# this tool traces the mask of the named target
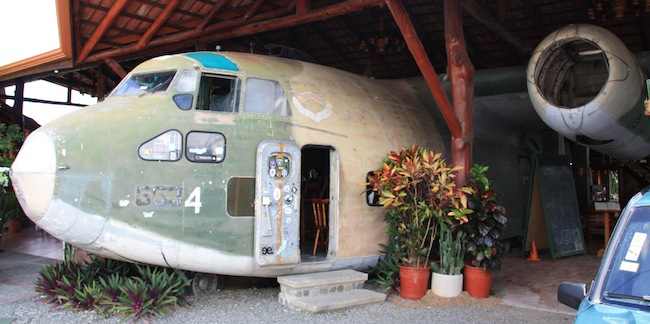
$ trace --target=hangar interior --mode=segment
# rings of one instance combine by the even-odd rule
[[[374,79],[399,79],[433,75],[440,78],[451,70],[446,37],[448,20],[460,19],[466,53],[476,73],[476,93],[483,91],[478,85],[480,80],[507,91],[514,86],[501,78],[503,69],[524,69],[541,40],[557,29],[570,24],[590,24],[603,27],[617,36],[629,50],[640,58],[642,68],[646,66],[647,52],[650,48],[650,0],[593,0],[575,1],[553,0],[461,0],[459,18],[445,17],[444,5],[455,1],[429,0],[156,0],[55,0],[61,47],[52,53],[40,55],[0,67],[0,116],[3,123],[20,125],[24,130],[33,130],[40,125],[23,116],[22,106],[26,102],[43,102],[60,105],[76,104],[70,100],[57,102],[40,98],[26,98],[22,92],[26,83],[43,80],[102,99],[137,65],[148,59],[162,55],[195,51],[233,51],[287,57],[325,65]],[[474,106],[485,106],[487,112],[474,115],[474,135],[489,136],[491,131],[478,129],[477,124],[489,125],[493,115],[508,120],[519,128],[534,129],[534,133],[518,132],[517,142],[530,142],[531,152],[568,156],[585,237],[590,246],[588,253],[595,253],[606,237],[603,213],[590,213],[596,202],[616,202],[623,207],[631,196],[650,183],[650,166],[646,158],[622,159],[594,150],[565,138],[530,116],[531,105],[523,100],[520,104],[501,106],[499,99],[486,97],[474,100]],[[520,156],[518,175],[494,174],[493,178],[508,179],[494,185],[504,191],[516,181],[518,188],[530,189],[533,154]],[[510,202],[513,217],[508,235],[516,246],[525,235],[529,201]],[[490,151],[480,163],[498,165],[501,150],[507,150],[510,139],[496,139],[473,149]],[[431,64],[421,65],[423,58]]]

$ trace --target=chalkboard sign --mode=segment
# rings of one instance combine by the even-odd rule
[[[539,186],[530,191],[536,192],[542,203],[535,203],[535,195],[531,195],[531,202],[529,206],[536,206],[542,209],[542,213],[537,212],[530,207],[527,234],[533,236],[535,231],[540,234],[540,229],[530,229],[531,224],[545,224],[548,245],[553,259],[563,256],[578,254],[585,254],[585,247],[574,181],[568,158],[564,156],[557,156],[539,155],[535,157],[533,186]],[[542,214],[545,221],[530,219]],[[534,238],[527,238],[527,243]]]

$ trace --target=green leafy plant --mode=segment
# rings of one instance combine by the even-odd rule
[[[186,286],[184,281],[178,276],[168,270],[155,267],[135,265],[140,276],[127,278],[120,288],[121,294],[117,295],[117,300],[111,310],[122,315],[125,320],[145,319],[146,320],[152,317],[161,317],[166,315],[169,309],[185,304],[185,299],[181,296]]]
[[[431,263],[432,271],[436,273],[448,275],[460,275],[464,265],[465,243],[465,233],[461,231],[454,231],[450,226],[442,226],[440,231],[439,246],[440,264],[433,262]]]
[[[368,271],[370,284],[378,286],[380,291],[391,294],[397,292],[399,285],[399,265],[400,259],[392,253],[390,248],[382,244],[382,251],[383,257],[379,259],[377,265]]]
[[[153,314],[153,300],[147,298],[147,290],[146,283],[140,278],[127,278],[121,288],[120,286],[121,293],[118,297],[118,302],[111,308],[116,312],[121,314],[125,320],[132,320],[142,318],[147,319],[152,312]]]
[[[472,193],[469,197],[468,205],[474,211],[469,216],[467,222],[460,227],[467,234],[466,255],[466,259],[471,266],[494,270],[500,269],[503,252],[503,232],[507,224],[507,214],[505,208],[499,204],[497,193],[491,187],[491,182],[487,175],[489,167],[476,164],[470,170],[470,174],[468,180],[468,186],[472,188]]]
[[[75,246],[69,243],[65,242],[63,242],[63,260],[66,262],[70,261],[74,261],[75,256],[78,250],[79,249]]]
[[[23,221],[26,217],[10,185],[9,169],[15,157],[16,153],[24,141],[25,135],[18,125],[7,125],[0,122],[0,237],[6,225],[9,220]]]
[[[26,219],[24,212],[22,209],[14,192],[6,190],[3,188],[0,192],[0,235],[2,235],[2,231],[5,227],[8,221],[13,220],[20,222]]]
[[[66,301],[70,299],[70,290],[65,288],[70,286],[71,277],[73,282],[76,282],[76,276],[79,265],[75,263],[59,262],[58,263],[47,265],[40,272],[35,284],[35,290],[42,294],[42,298],[45,302],[56,304],[56,308],[62,307]]]
[[[104,295],[100,287],[96,283],[96,281],[91,281],[88,283],[81,283],[81,279],[78,277],[78,282],[74,285],[79,287],[78,288],[74,288],[72,296],[62,305],[65,307],[77,310],[97,310],[103,313],[103,310],[101,306]]]
[[[15,157],[16,153],[24,141],[25,137],[24,133],[18,125],[13,124],[8,126],[4,123],[0,123],[0,166],[5,167],[10,167]]]
[[[453,221],[464,222],[471,211],[467,209],[467,201],[466,194],[470,193],[469,188],[457,188],[454,182],[455,174],[461,167],[448,167],[441,154],[414,145],[410,148],[404,148],[399,152],[392,152],[384,159],[382,168],[369,174],[369,182],[362,184],[379,194],[379,203],[388,210],[385,215],[385,220],[388,226],[388,234],[394,242],[396,254],[402,263],[410,267],[428,267],[432,247],[440,223],[451,225]]]
[[[114,303],[118,301],[118,297],[120,293],[120,289],[124,284],[125,277],[117,273],[113,273],[105,277],[99,277],[99,279],[102,291],[105,293],[107,299],[105,302],[106,305],[110,307]]]
[[[73,262],[71,257],[65,261],[46,266],[42,269],[36,282],[36,291],[40,292],[44,301],[55,304],[55,308],[67,308],[75,310],[93,310],[105,315],[117,315],[128,321],[145,320],[153,317],[164,316],[172,309],[186,304],[183,294],[188,283],[169,269],[145,265],[138,265],[106,259],[93,259],[88,263],[80,264]]]
[[[153,312],[160,316],[166,314],[164,311],[166,306],[176,306],[180,303],[184,303],[185,301],[183,295],[185,287],[184,281],[174,273],[166,269],[155,267],[136,265],[141,278],[147,283],[147,294],[149,299],[152,300]]]

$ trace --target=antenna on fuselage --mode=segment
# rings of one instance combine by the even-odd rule
[[[218,52],[222,50],[220,49],[222,49],[220,45],[216,45],[215,50]]]

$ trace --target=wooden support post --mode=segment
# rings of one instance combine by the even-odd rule
[[[473,107],[472,102],[474,94],[474,86],[473,82],[474,68],[467,53],[465,40],[463,35],[461,1],[455,0],[444,0],[444,18],[446,50],[448,59],[447,72],[450,78],[450,84],[452,103],[456,117],[459,121],[462,132],[462,136],[452,136],[452,165],[465,167],[458,174],[455,180],[457,185],[465,185],[472,161],[473,137]]]
[[[24,80],[18,77],[15,84],[15,90],[14,103],[12,109],[12,120],[13,124],[19,125],[20,129],[24,131],[23,105],[24,101]]]
[[[101,64],[97,70],[96,92],[96,96],[98,100],[99,101],[103,100],[107,93],[107,78],[104,72],[105,66]]]

